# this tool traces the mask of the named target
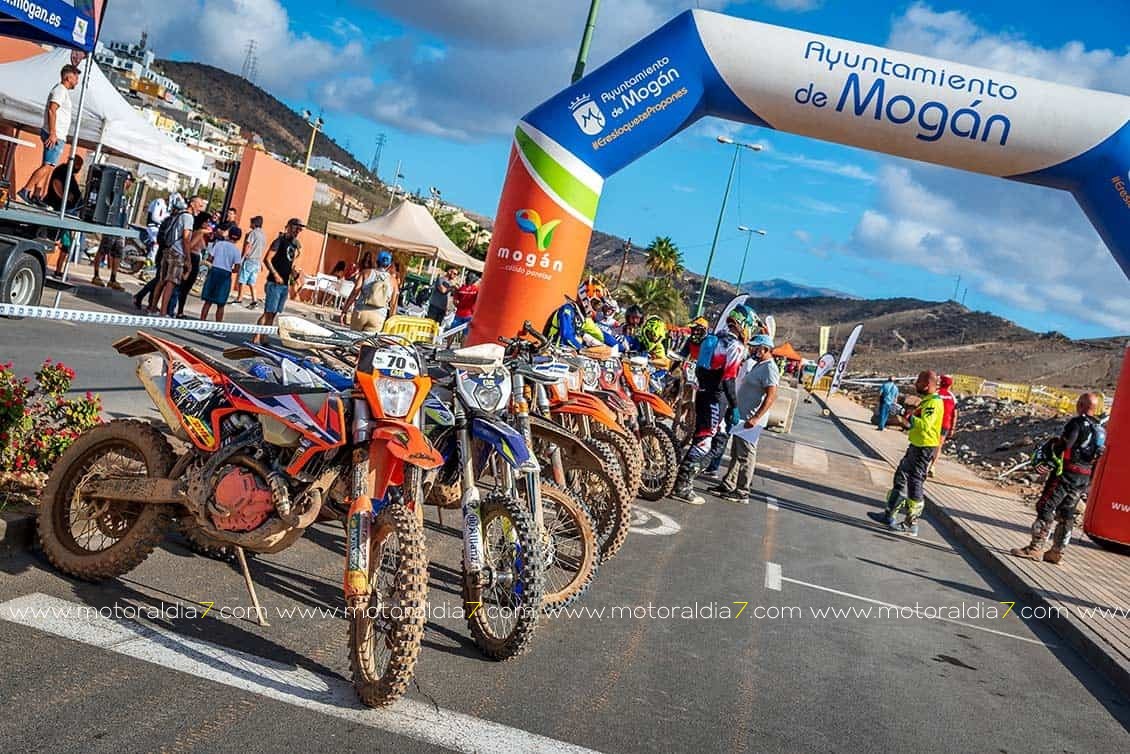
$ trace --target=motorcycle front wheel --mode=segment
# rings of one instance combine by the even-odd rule
[[[370,707],[389,706],[405,693],[413,677],[424,630],[427,589],[427,564],[423,529],[415,513],[402,504],[392,504],[385,507],[372,522],[370,535],[369,584],[371,594],[367,610],[351,609],[349,617],[349,650],[353,684],[362,703]]]
[[[544,561],[525,503],[516,498],[495,493],[487,496],[480,508],[485,568],[490,580],[476,601],[467,600],[466,608],[468,625],[473,638],[483,653],[494,660],[509,660],[525,652],[529,647],[543,606],[544,594]]]

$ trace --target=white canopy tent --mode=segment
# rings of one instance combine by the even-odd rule
[[[426,208],[406,200],[385,214],[360,223],[327,223],[326,236],[333,236],[403,251],[436,260],[449,265],[482,272],[484,263],[459,249],[447,236]]]
[[[80,143],[92,147],[101,145],[102,149],[199,180],[203,172],[203,156],[172,139],[151,124],[124,99],[98,67],[89,60],[82,67],[84,77],[89,77],[79,137]],[[10,121],[37,131],[41,128],[46,100],[51,88],[58,83],[60,69],[70,62],[70,50],[57,49],[21,60],[0,64],[0,121]],[[78,104],[76,99],[74,116],[78,118]]]

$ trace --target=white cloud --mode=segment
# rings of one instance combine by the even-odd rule
[[[812,240],[812,236],[809,232],[802,229],[797,229],[792,232],[793,236],[800,241],[805,244],[809,244]]]
[[[820,214],[841,214],[847,211],[842,206],[810,197],[806,196],[794,198],[794,205],[813,213]]]
[[[852,163],[823,159],[811,158],[801,154],[783,153],[767,148],[764,153],[769,160],[782,162],[811,170],[869,183],[874,182],[875,178],[874,174],[862,167]]]
[[[135,39],[141,29],[148,30],[152,46],[159,55],[168,55],[174,50],[182,51],[192,59],[236,73],[240,73],[249,40],[255,40],[257,47],[257,83],[279,96],[304,96],[312,83],[319,82],[358,65],[365,59],[365,46],[359,34],[350,34],[351,25],[338,19],[331,22],[327,29],[339,36],[348,37],[339,44],[332,44],[308,34],[292,31],[288,12],[278,0],[192,0],[155,6],[151,0],[117,0],[107,14],[103,39]]]
[[[973,290],[1020,310],[1074,318],[1119,333],[1130,332],[1130,284],[1072,197],[1064,192],[887,157],[879,172],[877,203],[860,217],[847,248],[851,253],[915,266],[939,275],[962,276]],[[1070,84],[1130,92],[1130,54],[1119,56],[1107,50],[1087,50],[1082,43],[1072,42],[1047,50],[1011,33],[994,34],[977,26],[964,12],[938,12],[919,2],[894,21],[889,44],[895,48]]]
[[[695,187],[682,184],[674,184],[671,188],[675,191],[683,193],[693,193],[697,191]]]

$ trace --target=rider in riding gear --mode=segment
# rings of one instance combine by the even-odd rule
[[[606,290],[602,284],[590,278],[579,285],[577,302],[568,301],[551,315],[544,329],[546,337],[554,344],[573,348],[579,350],[585,347],[603,345],[619,349],[623,344],[621,340],[613,331],[603,329],[591,316],[602,309],[603,301],[608,298]]]
[[[672,497],[694,505],[701,505],[706,501],[694,492],[692,483],[701,471],[712,449],[716,435],[722,423],[723,399],[727,399],[730,405],[736,407],[735,381],[740,367],[748,355],[747,343],[755,332],[755,318],[747,308],[739,305],[729,313],[723,330],[705,337],[702,343],[696,368],[698,388],[695,398],[695,432],[690,445],[685,454],[679,469]]]
[[[1098,396],[1088,393],[1081,396],[1077,404],[1077,415],[1068,422],[1061,436],[1046,444],[1035,459],[1039,468],[1049,469],[1043,492],[1036,505],[1037,517],[1033,524],[1031,541],[1026,547],[1011,549],[1011,555],[1036,560],[1041,559],[1051,563],[1059,563],[1075,529],[1078,525],[1079,503],[1085,499],[1091,483],[1093,468],[1105,447],[1105,429],[1094,415],[1098,406]],[[1050,534],[1052,538],[1052,547],[1044,552]]]
[[[647,317],[639,328],[631,344],[634,351],[645,354],[650,358],[656,360],[666,360],[667,327],[660,317],[652,315]]]

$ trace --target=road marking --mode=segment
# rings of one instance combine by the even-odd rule
[[[771,473],[779,474],[780,470],[776,467],[771,465],[765,464],[758,464],[758,468]]]
[[[781,591],[781,583],[783,579],[781,565],[771,562],[766,562],[765,584],[765,588],[777,591]]]
[[[681,532],[681,527],[674,519],[667,515],[634,503],[632,505],[629,532],[646,535],[670,536]]]
[[[798,585],[817,590],[885,607],[892,608],[899,611],[913,609],[847,592],[794,579],[780,576],[780,581]],[[1056,648],[1055,644],[1049,644],[1039,640],[1013,634],[953,619],[937,616],[932,616],[927,619],[959,625],[974,630],[982,631],[988,633],[1050,648]]]
[[[116,622],[97,614],[97,609],[36,592],[0,604],[0,618],[85,644],[290,704],[440,747],[468,753],[482,751],[485,747],[498,752],[569,752],[587,754],[593,750],[404,698],[388,709],[376,710],[362,707],[350,682],[338,678],[320,675],[306,670],[133,622]],[[343,644],[346,636],[343,621],[341,627]]]
[[[767,496],[766,498],[767,508],[774,511],[779,510],[778,502],[775,497]]]
[[[818,448],[798,443],[793,444],[793,461],[794,465],[807,468],[819,472],[827,472],[828,468],[828,456],[825,450]]]

